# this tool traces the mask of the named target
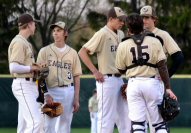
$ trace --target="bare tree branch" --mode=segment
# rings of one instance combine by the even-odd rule
[[[86,1],[81,11],[74,22],[72,22],[74,23],[70,25],[69,30],[73,28],[71,27],[74,27],[75,24],[76,26],[76,24],[80,18],[82,14],[85,9],[86,6],[90,0],[86,0]]]

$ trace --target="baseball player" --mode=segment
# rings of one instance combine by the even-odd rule
[[[98,105],[97,95],[97,91],[95,88],[93,91],[93,94],[90,98],[88,103],[89,113],[90,111],[91,126],[91,133],[97,133],[97,124],[98,118],[97,120]]]
[[[93,35],[93,37],[80,49],[79,54],[81,58],[84,63],[90,70],[93,74],[96,80],[97,95],[98,101],[98,133],[113,133],[114,125],[116,124],[120,133],[130,133],[130,121],[127,116],[128,112],[127,103],[122,97],[120,93],[120,88],[123,83],[123,78],[122,80],[121,75],[115,66],[115,62],[116,52],[118,45],[121,41],[125,34],[120,30],[124,25],[124,18],[126,18],[125,14],[120,7],[114,7],[109,10],[107,17],[107,24]],[[98,66],[98,70],[88,56],[94,54],[92,53],[97,53]]]
[[[9,46],[8,51],[9,66],[10,72],[13,77],[12,90],[13,94],[17,100],[18,102],[18,123],[17,132],[20,133],[40,133],[40,129],[42,120],[42,116],[40,110],[40,104],[36,102],[36,98],[38,97],[38,93],[37,89],[36,80],[34,77],[35,73],[39,71],[39,67],[36,65],[34,66],[35,61],[32,46],[27,40],[30,36],[34,35],[35,29],[35,21],[31,15],[26,13],[21,15],[18,19],[18,23],[19,33],[14,37]]]
[[[40,63],[44,63],[48,64],[49,70],[50,71],[48,76],[46,80],[48,91],[45,95],[45,101],[47,104],[51,104],[54,102],[61,102],[64,108],[64,112],[61,116],[53,118],[49,117],[50,116],[45,115],[45,133],[59,133],[63,132],[66,133],[70,133],[71,131],[71,125],[73,114],[73,112],[77,112],[79,108],[79,102],[80,80],[80,76],[82,73],[80,61],[77,52],[72,48],[66,44],[66,39],[68,35],[68,32],[67,32],[65,23],[61,21],[58,22],[50,26],[50,29],[52,29],[52,33],[54,41],[53,43],[41,49],[38,55],[37,62]]]
[[[174,40],[169,34],[169,33],[154,26],[157,24],[158,19],[155,11],[151,6],[147,5],[143,7],[142,7],[140,11],[140,14],[143,18],[144,25],[144,29],[155,34],[155,35],[160,37],[162,40],[163,44],[163,48],[166,56],[170,55],[170,56],[172,60],[172,64],[168,70],[170,78],[173,74],[174,74],[183,62],[184,59],[183,54],[181,51],[181,50],[178,45]],[[154,128],[150,125],[151,132],[154,133],[155,133]],[[161,93],[163,96],[163,90],[165,89],[162,89]]]
[[[148,110],[149,115],[152,123],[156,129],[156,133],[167,133],[167,130],[165,128],[165,123],[163,119],[158,111],[158,105],[162,100],[162,95],[160,95],[161,91],[160,80],[154,77],[159,73],[164,84],[165,89],[167,93],[169,93],[171,98],[176,99],[177,98],[171,89],[169,77],[167,68],[166,64],[166,57],[163,50],[162,46],[160,42],[157,38],[143,34],[143,22],[142,18],[139,14],[133,13],[128,16],[127,21],[128,30],[131,35],[128,39],[121,43],[119,45],[116,56],[116,66],[121,73],[126,73],[126,77],[129,78],[128,83],[127,94],[127,98],[129,110],[129,117],[132,122],[132,133],[145,133],[146,110]]]

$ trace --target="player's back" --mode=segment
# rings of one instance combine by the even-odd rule
[[[121,43],[120,44],[118,48],[119,51],[123,51],[123,54],[117,56],[117,58],[122,58],[123,60],[123,61],[127,67],[132,65],[136,63],[137,62],[140,54],[144,61],[145,61],[154,65],[160,61],[166,59],[165,55],[162,48],[162,45],[158,39],[154,37],[149,36],[145,36],[145,37],[139,49],[138,49],[137,45],[132,38],[129,39]],[[149,77],[153,76],[157,74],[157,69],[154,67],[153,67],[146,65],[139,65],[132,68],[128,69],[127,70],[126,75],[129,77],[137,76],[142,77]],[[120,52],[118,53],[120,54]]]

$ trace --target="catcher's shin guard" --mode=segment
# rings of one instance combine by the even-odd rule
[[[135,132],[140,133],[142,133],[140,132],[145,133],[145,121],[141,122],[139,122],[131,121],[131,133],[137,133]]]
[[[167,126],[166,122],[162,121],[164,122],[156,123],[158,124],[153,124],[153,128],[154,126],[155,128],[156,133],[160,130],[166,130],[167,132]]]

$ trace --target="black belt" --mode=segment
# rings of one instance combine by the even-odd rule
[[[27,81],[31,81],[36,82],[36,80],[38,79],[34,78],[25,77],[24,79]],[[12,78],[14,79],[18,78],[16,77]],[[22,78],[22,77],[21,76],[21,78]]]
[[[105,74],[109,77],[121,77],[121,74]]]
[[[155,76],[147,77],[139,77],[133,76],[129,78],[155,78]]]
[[[72,83],[68,85],[62,85],[58,87],[65,87],[74,86],[74,83]]]

